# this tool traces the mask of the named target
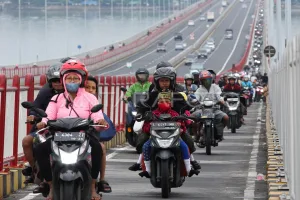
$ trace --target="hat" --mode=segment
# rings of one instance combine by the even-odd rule
[[[171,92],[160,92],[158,95],[158,99],[167,99],[171,100],[172,95]]]

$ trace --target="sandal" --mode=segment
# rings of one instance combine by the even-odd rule
[[[98,189],[97,187],[97,193],[103,192],[104,193],[111,193],[112,191],[111,187],[110,186],[107,181],[103,180],[102,180],[98,182],[97,185]]]
[[[101,200],[102,199],[102,195],[100,194],[99,196],[98,194],[95,196],[92,195],[91,200]],[[50,200],[51,200],[51,199],[50,198]]]

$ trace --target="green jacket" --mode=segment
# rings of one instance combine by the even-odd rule
[[[125,96],[130,97],[132,97],[134,93],[139,92],[148,92],[149,88],[151,84],[149,81],[145,82],[143,85],[139,82],[137,82],[130,86],[125,95]]]

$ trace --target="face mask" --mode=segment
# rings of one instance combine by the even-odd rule
[[[64,84],[66,85],[66,90],[69,92],[73,92],[71,93],[76,92],[77,92],[79,88],[80,84],[78,83],[66,83],[68,84]]]
[[[171,109],[171,104],[170,103],[162,102],[160,103],[158,103],[158,107],[161,111],[165,112]]]
[[[206,80],[202,80],[202,83],[205,88],[209,89],[210,88],[212,83],[212,79],[204,79]]]

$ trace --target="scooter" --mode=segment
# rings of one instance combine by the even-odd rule
[[[239,94],[233,92],[229,92],[224,94],[224,99],[226,104],[225,111],[229,117],[228,129],[231,129],[231,133],[236,133],[236,129],[240,128],[242,124],[241,125],[240,117],[241,119],[240,112],[238,111],[240,104],[240,99]]]
[[[257,85],[256,90],[254,101],[256,102],[260,102],[260,101],[262,98],[263,91],[263,87],[262,86],[258,86]]]
[[[52,182],[54,199],[59,200],[69,199],[84,200],[90,199],[91,193],[91,166],[90,153],[91,151],[89,143],[90,137],[96,137],[88,131],[93,127],[104,127],[101,125],[94,125],[90,117],[88,119],[76,118],[65,118],[54,120],[48,120],[47,127],[38,131],[38,133],[46,131],[51,135],[51,145],[52,153],[50,157],[52,164],[53,180]],[[41,117],[47,117],[47,114],[42,110],[35,108],[33,103],[29,102],[23,102],[22,106],[28,109],[32,109]],[[91,114],[100,111],[104,105],[98,104],[91,109]],[[39,134],[42,142],[46,142],[46,138]]]

